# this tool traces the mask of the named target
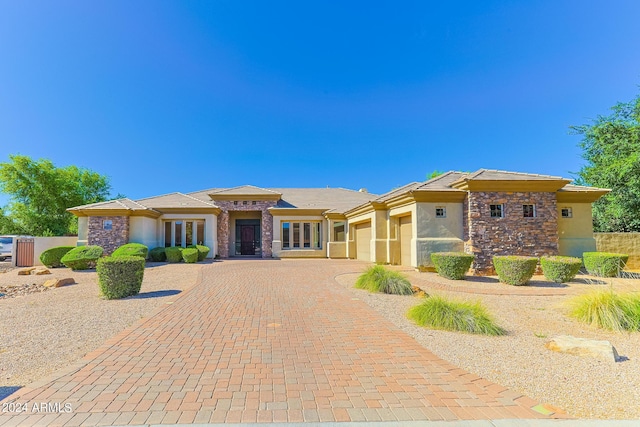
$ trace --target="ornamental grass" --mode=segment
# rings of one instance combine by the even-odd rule
[[[450,300],[440,296],[432,296],[425,299],[423,303],[413,307],[407,312],[407,317],[420,326],[451,331],[457,331],[475,334],[480,334],[494,336],[503,335],[507,332],[495,323],[484,306],[479,301],[475,302],[471,302]]]
[[[378,292],[390,294],[405,295],[410,295],[413,293],[411,285],[407,278],[400,273],[395,271],[389,270],[380,265],[376,265],[367,269],[357,280],[355,284],[355,288],[367,290],[370,292]]]
[[[621,332],[622,331],[640,331],[640,294],[635,293],[621,294],[616,293],[611,290],[590,293],[574,297],[566,302],[570,309],[569,315],[582,322],[595,327]]]

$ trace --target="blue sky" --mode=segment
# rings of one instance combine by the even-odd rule
[[[28,1],[0,0],[0,162],[6,161],[11,153],[52,160],[57,166],[76,165],[109,176],[114,191],[135,199],[172,192],[250,184],[267,187],[344,187],[382,193],[409,182],[424,180],[431,171],[501,169],[572,177],[582,164],[578,136],[569,134],[569,126],[586,123],[618,102],[636,97],[640,80],[639,1],[396,1],[392,2],[304,1]]]

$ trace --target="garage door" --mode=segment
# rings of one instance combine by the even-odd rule
[[[401,261],[401,265],[406,266],[411,266],[411,247],[412,231],[411,216],[406,216],[399,219],[400,228],[400,241]]]
[[[365,261],[371,261],[370,251],[371,231],[371,222],[367,223],[361,224],[356,225],[356,249],[357,259]]]

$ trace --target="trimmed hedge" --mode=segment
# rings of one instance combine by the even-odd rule
[[[455,280],[463,280],[474,259],[473,255],[468,254],[461,252],[439,252],[431,254],[431,259],[439,275],[448,279]]]
[[[146,259],[148,254],[148,247],[142,244],[138,243],[128,243],[117,248],[111,255],[112,257],[131,256],[137,256]]]
[[[181,262],[183,259],[182,253],[183,249],[182,247],[167,247],[166,249],[165,247],[166,260],[171,263],[174,263]]]
[[[189,248],[193,248],[197,249],[198,253],[198,261],[203,261],[206,257],[210,250],[210,248],[206,246],[202,245],[191,245],[187,247]]]
[[[525,285],[532,277],[535,271],[538,262],[538,258],[525,256],[494,256],[492,261],[497,274],[501,282],[516,286]]]
[[[107,299],[117,299],[138,294],[143,280],[145,264],[145,260],[138,256],[127,256],[124,255],[116,257],[104,257],[99,260],[96,268],[98,275],[101,294]]]
[[[557,283],[563,283],[571,281],[577,274],[582,266],[582,262],[579,258],[563,256],[543,256],[540,260],[543,274],[547,279]]]
[[[167,257],[165,251],[165,247],[157,247],[149,251],[149,257],[151,261],[158,262],[163,262],[167,261]]]
[[[618,274],[625,266],[629,256],[626,254],[599,252],[585,252],[583,255],[584,264],[589,274],[601,277],[616,277]]]
[[[198,250],[195,248],[184,248],[182,251],[182,256],[183,260],[187,263],[196,263],[198,260]]]
[[[86,270],[93,267],[95,263],[103,254],[103,247],[92,245],[90,246],[82,246],[74,248],[68,252],[61,258],[61,262],[67,267],[73,270]]]
[[[42,264],[47,267],[52,268],[63,267],[64,265],[61,261],[62,257],[71,250],[75,248],[75,246],[61,246],[59,247],[55,247],[48,249],[41,253],[39,258]]]

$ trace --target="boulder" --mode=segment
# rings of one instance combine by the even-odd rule
[[[37,268],[35,267],[30,267],[26,268],[23,269],[19,270],[18,271],[18,275],[29,275]]]
[[[52,288],[56,288],[67,285],[75,283],[75,280],[72,278],[66,278],[62,279],[52,279],[45,281],[44,286]]]
[[[49,269],[45,268],[43,268],[35,271],[35,274],[38,275],[45,275],[52,274]]]
[[[616,350],[609,341],[599,340],[591,340],[583,338],[579,338],[567,335],[564,335],[555,337],[544,345],[549,350],[585,357],[591,357],[610,362],[616,362],[619,358],[618,354]]]

